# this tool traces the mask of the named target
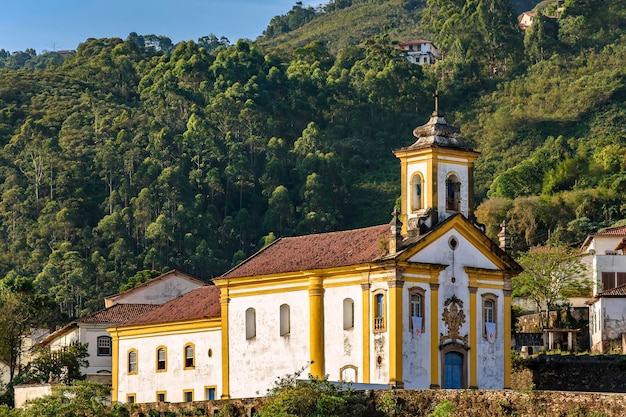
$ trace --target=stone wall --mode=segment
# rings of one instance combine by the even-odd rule
[[[454,408],[449,417],[462,417],[549,416],[570,417],[577,416],[622,417],[626,415],[626,395],[622,394],[574,393],[562,392],[521,391],[503,390],[499,391],[469,390],[390,390],[368,393],[363,393],[371,403],[371,410],[379,410],[365,415],[381,417],[391,416],[402,417],[427,416],[431,414],[437,405],[445,401],[452,403]],[[155,415],[172,416],[190,415],[216,417],[221,409],[220,416],[245,416],[252,417],[262,403],[263,399],[247,399],[243,400],[197,402],[191,403],[126,405],[130,417],[142,417]]]
[[[626,393],[626,355],[554,355],[540,354],[524,360],[523,365],[532,373],[532,383],[537,390],[556,390],[569,391]]]

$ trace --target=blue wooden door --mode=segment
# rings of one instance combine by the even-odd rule
[[[444,389],[458,389],[463,388],[463,355],[457,352],[449,352],[445,354],[444,361]]]

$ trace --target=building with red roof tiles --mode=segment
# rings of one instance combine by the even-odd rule
[[[418,40],[411,40],[402,42],[398,45],[411,63],[422,65],[434,64],[439,56],[439,51],[431,40],[416,39]]]
[[[612,350],[621,350],[626,353],[626,257],[624,251],[626,244],[626,226],[619,226],[600,230],[587,236],[581,247],[582,259],[588,266],[593,286],[593,298],[588,301],[589,311],[589,334],[591,350],[595,352],[608,352]]]
[[[189,401],[263,396],[278,378],[299,372],[336,381],[352,382],[358,387],[509,389],[510,385],[511,307],[510,279],[522,269],[507,252],[511,241],[503,226],[500,245],[490,240],[473,216],[473,161],[479,154],[460,145],[459,130],[448,124],[436,108],[427,124],[414,129],[415,143],[394,152],[400,161],[401,200],[399,212],[393,211],[391,223],[357,229],[278,239],[216,279],[213,286],[199,288],[119,326],[108,328],[113,338],[113,402]]]
[[[192,290],[206,285],[206,283],[174,269],[125,292],[108,297],[105,301],[106,308],[71,322],[42,339],[40,345],[54,351],[62,349],[74,343],[88,343],[89,366],[82,370],[88,379],[110,384],[112,372],[112,339],[106,327],[116,326],[135,319],[153,310],[163,304]]]

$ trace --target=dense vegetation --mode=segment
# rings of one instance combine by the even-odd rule
[[[517,251],[548,240],[574,244],[590,230],[624,218],[626,114],[625,106],[626,16],[620,0],[610,0],[599,6],[587,0],[567,0],[558,20],[538,16],[536,24],[524,33],[516,25],[516,14],[505,0],[459,2],[451,0],[407,1],[331,1],[324,9],[274,18],[259,42],[241,40],[233,44],[214,35],[174,45],[164,36],[130,34],[127,39],[88,39],[70,56],[0,51],[0,184],[0,278],[27,280],[38,294],[48,294],[65,314],[72,318],[102,308],[102,297],[174,267],[204,279],[217,276],[276,237],[357,227],[387,222],[399,193],[398,164],[390,150],[412,144],[411,129],[425,122],[433,108],[432,93],[438,88],[447,120],[461,128],[466,143],[483,152],[476,165],[478,215],[493,237],[501,220],[508,218]],[[397,41],[428,35],[442,50],[444,59],[429,68],[412,65],[395,48]],[[375,7],[391,12],[399,6],[420,24],[403,28],[403,39],[393,35],[404,20],[397,14],[378,24],[376,36],[351,24],[350,17],[367,23]],[[323,24],[329,36],[289,49],[283,35],[295,39]],[[360,43],[335,40],[335,32]],[[555,6],[548,4],[541,9],[551,15]]]

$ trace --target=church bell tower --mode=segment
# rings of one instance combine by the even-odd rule
[[[402,224],[402,234],[419,235],[452,215],[459,213],[469,218],[473,217],[474,193],[474,161],[480,153],[461,146],[458,141],[460,130],[448,124],[438,109],[438,94],[435,93],[435,109],[427,123],[414,129],[413,134],[417,139],[412,145],[395,151],[394,154],[400,159],[401,169],[401,207],[400,220]]]

